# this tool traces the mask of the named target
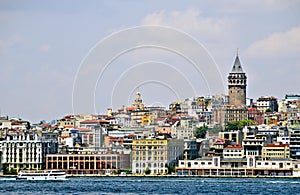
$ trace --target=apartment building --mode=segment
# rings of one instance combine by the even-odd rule
[[[276,143],[272,143],[268,144],[262,148],[262,159],[273,159],[278,158],[276,159],[283,158],[289,158],[290,156],[290,151],[289,146],[288,144]]]
[[[1,141],[2,153],[2,164],[7,164],[9,169],[13,168],[18,170],[19,169],[25,169],[23,168],[32,169],[44,169],[46,161],[46,154],[53,154],[58,152],[58,144],[57,137],[55,138],[46,139],[45,137],[39,137],[36,135],[32,136],[28,135],[14,135],[11,139],[9,135],[6,140]]]
[[[224,158],[243,158],[244,156],[244,150],[242,146],[238,145],[233,146],[229,145],[228,146],[224,148],[223,153]]]
[[[168,171],[166,165],[174,165],[178,160],[183,159],[184,144],[184,140],[172,139],[161,139],[151,138],[153,139],[132,140],[132,173],[143,174],[147,168],[151,170],[151,174],[162,174]]]

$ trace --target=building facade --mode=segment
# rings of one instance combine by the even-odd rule
[[[3,140],[1,143],[2,151],[2,164],[7,164],[9,169],[13,168],[18,170],[21,169],[44,169],[46,164],[46,154],[53,154],[58,152],[58,143],[57,139],[46,139],[43,137],[38,137],[37,135],[33,136],[28,135],[26,136],[18,135],[14,135],[11,140],[9,136],[8,136],[7,140]]]
[[[278,110],[278,105],[277,98],[270,96],[261,96],[261,97],[257,99],[257,103],[256,105],[258,110],[259,110],[264,113],[265,112],[267,111],[272,112],[277,112]]]
[[[177,168],[176,166],[176,171],[178,175],[183,175],[187,176],[191,175],[208,176],[217,176],[215,177],[224,176],[246,177],[250,177],[257,176],[255,177],[264,176],[299,176],[299,162],[295,162],[290,159],[279,159],[267,160],[257,159],[253,157],[245,158],[227,158],[214,157],[210,158],[203,158],[192,160],[180,160]],[[294,165],[298,165],[296,169]]]
[[[183,159],[184,145],[184,141],[176,139],[157,139],[153,139],[133,140],[132,143],[132,173],[139,174],[143,174],[147,168],[151,170],[151,174],[165,174],[168,170],[167,165],[174,166],[178,160]]]
[[[119,173],[123,169],[130,169],[130,154],[112,154],[106,153],[108,154],[48,154],[46,158],[46,169],[57,169],[66,170],[67,173],[71,175],[96,175],[115,174]]]
[[[269,159],[290,158],[289,144],[275,143],[271,143],[273,144],[268,144],[262,148],[262,159]]]

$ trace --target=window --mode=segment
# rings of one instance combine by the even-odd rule
[[[188,167],[191,167],[191,162],[188,162]]]

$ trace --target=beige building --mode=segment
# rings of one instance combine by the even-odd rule
[[[273,144],[268,144],[262,148],[262,158],[265,159],[283,158],[290,158],[290,153],[289,144],[275,143],[271,143]]]
[[[215,125],[219,125],[223,127],[225,127],[226,123],[229,122],[237,122],[243,120],[247,120],[248,118],[248,109],[245,107],[236,107],[232,105],[224,105],[223,107],[217,108],[213,110],[213,122]]]
[[[64,118],[57,120],[57,125],[59,128],[64,127],[75,127],[76,123],[76,120],[74,116],[72,115],[68,115],[70,116],[65,116]]]
[[[243,158],[244,156],[244,151],[243,147],[239,145],[234,146],[228,145],[230,146],[225,147],[223,151],[223,154],[224,158]]]
[[[147,168],[151,170],[151,174],[162,174],[168,171],[166,165],[174,165],[178,160],[183,159],[184,144],[184,140],[172,139],[145,139],[141,140],[132,140],[132,173],[143,174]]]
[[[51,154],[47,155],[46,162],[46,169],[59,169],[66,170],[68,174],[75,175],[84,175],[88,174],[95,175],[104,175],[108,173],[111,174],[115,173],[119,173],[123,169],[130,169],[130,154],[120,154],[114,153],[116,154]]]

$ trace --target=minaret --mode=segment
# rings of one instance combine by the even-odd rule
[[[228,91],[230,100],[230,104],[235,106],[237,107],[246,105],[246,94],[247,78],[246,74],[243,71],[238,55],[238,49],[237,52],[236,56],[232,70],[229,74],[228,79]]]
[[[142,101],[140,92],[138,92],[137,91],[135,100],[132,105],[135,109],[139,109],[143,110],[144,108],[144,104],[142,102],[144,101]]]

